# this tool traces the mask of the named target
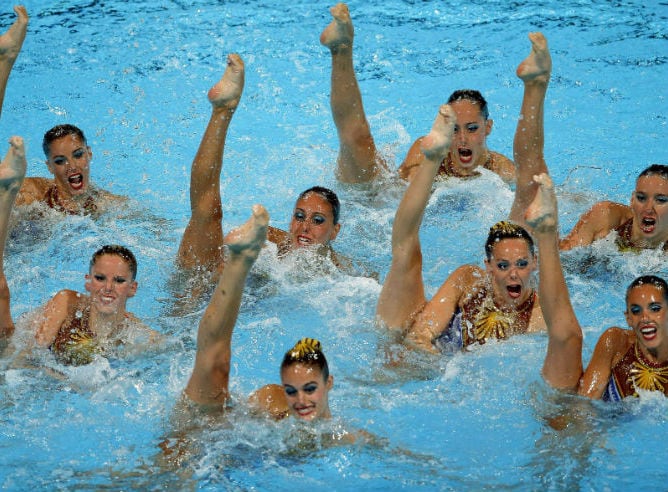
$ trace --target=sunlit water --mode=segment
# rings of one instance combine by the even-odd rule
[[[88,258],[99,245],[111,242],[126,244],[138,255],[140,290],[128,308],[169,339],[159,351],[123,360],[100,359],[79,369],[59,366],[48,353],[36,353],[37,362],[63,374],[59,378],[35,369],[7,368],[0,386],[0,486],[16,490],[180,489],[395,489],[616,490],[665,488],[667,399],[657,394],[611,406],[556,395],[542,384],[540,372],[546,341],[543,335],[520,337],[404,370],[385,368],[385,351],[396,349],[372,320],[380,287],[377,281],[333,272],[312,276],[310,269],[262,256],[247,288],[233,343],[232,390],[239,402],[228,420],[203,425],[189,433],[191,452],[181,467],[167,467],[159,458],[158,443],[177,432],[173,409],[192,368],[195,334],[204,303],[176,314],[169,285],[177,245],[187,220],[189,167],[210,112],[205,92],[221,76],[227,52],[239,52],[246,62],[246,87],[229,133],[222,177],[226,231],[246,219],[254,202],[266,205],[276,226],[286,228],[296,193],[317,183],[334,188],[341,195],[343,227],[336,248],[385,277],[389,264],[391,221],[404,186],[397,182],[369,191],[339,185],[332,174],[338,146],[329,108],[329,55],[317,38],[330,19],[327,4],[310,2],[100,1],[27,1],[31,22],[24,49],[11,76],[0,126],[2,140],[16,133],[28,141],[29,175],[47,175],[39,145],[45,129],[67,121],[84,128],[94,152],[93,179],[100,187],[132,198],[128,207],[94,220],[88,217],[46,218],[37,223],[19,222],[8,243],[6,263],[15,317],[33,310],[61,288],[82,289]],[[495,123],[489,147],[512,156],[512,137],[522,91],[513,71],[528,52],[527,31],[542,30],[549,39],[555,68],[546,103],[546,157],[559,188],[562,228],[569,229],[583,210],[602,197],[627,202],[637,173],[652,162],[668,163],[666,80],[668,8],[653,2],[423,2],[390,0],[350,3],[356,30],[355,64],[373,134],[392,167],[398,166],[413,139],[427,131],[438,107],[455,88],[476,87],[487,97]],[[336,382],[330,398],[336,421],[324,425],[329,430],[362,428],[377,437],[372,444],[324,448],[294,437],[310,432],[294,422],[269,423],[244,415],[243,400],[254,388],[277,380],[282,353],[303,335],[322,339]],[[423,227],[425,279],[429,295],[457,265],[480,262],[487,227],[506,216],[513,192],[487,173],[480,180],[440,182],[429,205]],[[574,305],[585,329],[585,360],[605,327],[623,325],[623,289],[638,273],[668,274],[664,254],[621,255],[605,242],[564,256]],[[558,433],[546,421],[567,412],[572,424]],[[7,4],[0,13],[2,30],[14,19]]]

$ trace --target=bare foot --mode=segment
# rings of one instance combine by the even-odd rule
[[[9,140],[10,147],[5,157],[0,164],[0,194],[3,195],[7,192],[14,195],[18,192],[26,173],[27,164],[23,139],[17,136],[13,136]]]
[[[439,166],[442,161],[448,153],[452,141],[456,115],[450,105],[445,104],[440,106],[438,114],[434,122],[431,131],[421,140],[421,150],[426,157],[431,161],[438,162]]]
[[[229,54],[227,58],[227,66],[222,78],[209,90],[208,97],[213,107],[221,107],[229,109],[235,109],[239,102],[243,91],[244,83],[244,62],[238,54]]]
[[[558,219],[557,206],[557,202],[552,180],[548,174],[544,173],[533,177],[534,181],[539,185],[534,199],[528,208],[525,214],[525,220],[534,232],[550,232],[556,230]]]
[[[23,6],[15,6],[14,11],[18,17],[11,27],[5,33],[0,36],[0,60],[9,60],[13,62],[17,57],[19,53],[26,35],[28,20],[28,16],[26,8]]]
[[[261,205],[254,205],[252,211],[252,216],[242,225],[230,232],[226,238],[226,242],[230,255],[230,260],[236,259],[246,259],[252,261],[256,259],[266,239],[269,219],[269,215],[265,208]]]
[[[526,59],[521,62],[516,71],[518,77],[525,82],[534,81],[544,83],[549,82],[552,65],[551,58],[547,44],[547,41],[543,34],[539,32],[528,33],[528,36],[532,44],[532,48],[530,53]]]
[[[352,47],[354,34],[354,29],[347,5],[344,3],[339,3],[329,9],[333,19],[329,25],[324,29],[320,36],[320,42],[331,50],[343,46]]]

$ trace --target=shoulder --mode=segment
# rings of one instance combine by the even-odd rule
[[[483,269],[476,265],[469,264],[465,264],[454,270],[449,276],[447,281],[456,281],[464,288],[472,287],[477,284],[483,282],[485,277],[485,273]]]
[[[597,220],[602,223],[607,223],[612,228],[617,227],[633,215],[629,206],[620,203],[609,201],[601,201],[593,205],[586,214],[590,220],[593,219]]]
[[[599,343],[603,343],[608,347],[617,349],[621,349],[625,352],[635,339],[635,336],[632,330],[620,328],[621,327],[610,327],[602,333],[599,339]]]
[[[249,403],[252,409],[259,412],[267,415],[277,420],[283,419],[289,415],[289,409],[287,399],[283,387],[277,384],[269,384],[255,391],[249,398]]]
[[[87,297],[85,295],[73,290],[67,289],[63,289],[58,292],[52,297],[51,301],[59,304],[66,305],[72,305],[76,304],[80,302]]]
[[[267,236],[267,240],[275,244],[280,245],[288,241],[290,236],[288,232],[272,226],[268,226]]]
[[[505,182],[513,182],[516,178],[516,170],[514,162],[510,159],[502,154],[494,151],[490,151],[490,158],[485,167],[499,175]]]
[[[26,177],[24,180],[18,195],[16,203],[18,205],[25,205],[37,201],[42,201],[48,188],[53,185],[53,180],[42,177]]]

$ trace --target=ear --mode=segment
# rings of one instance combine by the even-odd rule
[[[91,292],[91,281],[90,274],[86,274],[85,277],[85,287],[86,291]]]
[[[632,325],[632,321],[629,314],[628,307],[624,312],[625,318],[628,326],[631,327]]]
[[[334,227],[334,231],[329,239],[330,242],[334,240],[337,236],[339,232],[341,227],[341,223],[337,223]]]
[[[88,146],[86,147],[87,151],[89,160],[92,160],[93,156],[93,154],[90,146]]]
[[[493,120],[491,119],[487,119],[485,123],[485,135],[488,136],[489,136],[492,130],[493,124]]]
[[[128,293],[128,298],[133,297],[134,297],[137,291],[138,285],[137,281],[133,281],[132,280],[130,289]]]
[[[489,275],[491,275],[492,271],[491,270],[491,262],[489,259],[485,258],[484,261],[486,273]]]
[[[52,164],[48,158],[46,161],[45,159],[45,163],[49,171],[52,175],[55,175],[54,169]]]
[[[326,387],[328,391],[332,389],[333,387],[333,383],[334,379],[332,375],[329,375],[329,376],[326,383]]]

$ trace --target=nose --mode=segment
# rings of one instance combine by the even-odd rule
[[[113,279],[107,279],[104,284],[104,289],[106,292],[110,292],[112,290],[113,286]]]
[[[298,391],[297,398],[298,403],[303,405],[306,401],[305,394],[303,391]]]

